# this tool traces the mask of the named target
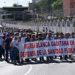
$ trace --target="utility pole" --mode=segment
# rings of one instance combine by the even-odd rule
[[[52,0],[48,0],[48,11],[50,15],[51,17],[52,15]]]
[[[53,0],[48,0],[48,9],[49,15],[48,13],[49,22],[51,19],[51,24],[50,24],[52,27],[51,26],[52,30],[53,30],[52,18],[52,12],[53,14],[52,9],[52,4]],[[50,31],[50,30],[49,29],[49,31]]]

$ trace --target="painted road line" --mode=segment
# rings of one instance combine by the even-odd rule
[[[29,70],[23,75],[28,75],[32,70],[32,66],[31,64]]]

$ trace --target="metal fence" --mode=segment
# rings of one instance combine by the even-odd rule
[[[16,28],[14,27],[21,29],[31,29],[38,32],[48,32],[53,31],[54,33],[58,32],[69,33],[75,32],[75,18],[71,18],[73,19],[64,19],[58,20],[60,19],[55,19],[47,21],[42,21],[36,22],[32,21],[28,22],[17,22],[15,24],[12,20],[12,24],[9,20],[9,22],[3,22],[2,20],[2,24],[5,26],[10,27]]]

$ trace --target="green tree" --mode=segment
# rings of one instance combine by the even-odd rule
[[[49,9],[52,7],[53,9],[57,9],[61,8],[63,3],[62,0],[41,0],[40,2],[36,3],[36,5],[38,8]]]
[[[53,10],[54,9],[58,9],[62,8],[63,4],[63,1],[61,0],[57,0],[53,2],[52,5]]]

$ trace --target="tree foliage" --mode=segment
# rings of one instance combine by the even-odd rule
[[[41,0],[41,1],[35,4],[36,9],[39,8],[47,9],[54,8],[52,9],[57,9],[61,8],[63,3],[62,0]]]
[[[63,1],[61,0],[57,0],[52,3],[52,8],[55,9],[60,9],[62,7],[63,3]]]

